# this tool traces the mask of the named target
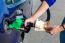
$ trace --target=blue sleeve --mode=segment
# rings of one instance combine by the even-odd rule
[[[45,0],[49,6],[50,7],[57,1],[55,0]]]

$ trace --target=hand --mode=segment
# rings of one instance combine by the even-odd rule
[[[34,18],[30,17],[32,18],[29,18],[25,20],[25,26],[26,26],[28,22],[34,23],[35,19],[34,21]]]
[[[46,32],[50,34],[51,34],[51,32],[53,28],[54,27],[49,27],[45,28]]]
[[[44,24],[45,31],[48,33],[50,33],[50,31],[54,28],[49,25],[51,23],[47,22]]]
[[[24,24],[26,27],[28,22],[34,23],[34,19],[32,17],[27,19],[26,19],[24,23]],[[23,28],[19,28],[22,30],[24,30],[24,27],[21,27]]]
[[[50,34],[55,35],[60,32],[64,30],[62,26],[57,26],[53,28],[51,32],[50,30]]]

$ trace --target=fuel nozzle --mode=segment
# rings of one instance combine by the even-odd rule
[[[15,29],[16,31],[20,30],[25,32],[28,33],[30,31],[31,27],[35,26],[32,24],[34,23],[29,23],[31,22],[27,23],[27,26],[24,25],[26,24],[24,24],[26,19],[19,18],[15,18],[15,20],[11,21],[13,20],[7,20],[8,25],[7,23],[8,30],[9,29]],[[24,30],[21,30],[21,28],[23,28],[24,26]]]
[[[25,29],[21,31],[25,31],[23,32],[28,33],[30,30],[32,26],[33,28],[33,23],[29,23],[31,22],[27,23],[27,26],[25,26],[24,22],[25,20],[20,19],[16,19],[13,23],[8,25],[9,30],[10,29],[14,29],[18,31],[19,29],[20,31],[23,26],[24,28]]]
[[[18,31],[18,29],[19,31],[22,25],[23,27],[24,21],[22,19],[16,18],[15,21],[14,20],[12,24],[9,24],[8,28],[10,29],[14,29]]]
[[[34,24],[30,22],[28,22],[26,27],[25,25],[24,27],[25,29],[23,30],[27,33],[30,31],[31,27],[34,27]]]
[[[23,14],[23,10],[19,10],[19,9],[15,12],[17,13],[13,15],[8,19],[6,20],[7,24],[7,29],[15,29],[17,31],[21,30],[21,31],[23,31],[27,33],[30,31],[31,27],[33,27],[33,23],[29,23],[31,22],[27,23],[27,26],[24,25],[26,24],[24,24],[26,19],[27,19],[25,15]],[[24,27],[24,30],[22,30],[20,29],[22,28]]]

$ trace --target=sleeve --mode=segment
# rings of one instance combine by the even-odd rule
[[[56,1],[57,0],[55,0],[43,0],[46,1],[50,8]]]

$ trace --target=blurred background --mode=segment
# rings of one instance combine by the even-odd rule
[[[62,36],[60,38],[60,34],[59,32],[56,36],[52,36],[45,32],[38,32],[34,31],[34,28],[32,28],[32,29],[29,33],[25,35],[24,43],[60,43],[60,39]],[[50,8],[51,15],[51,19],[50,23],[52,23],[49,25],[53,26],[56,25],[60,25],[61,24],[63,19],[65,16],[65,0],[57,0],[55,4]],[[38,8],[41,4],[40,0],[32,0],[33,2],[32,14],[33,13],[34,13]],[[39,19],[40,19],[44,21],[45,21],[45,20],[47,16],[45,11],[45,14],[42,15]],[[61,40],[63,40],[62,38]],[[64,40],[65,40],[65,39],[64,38]],[[62,42],[61,41],[61,43],[62,43]]]

